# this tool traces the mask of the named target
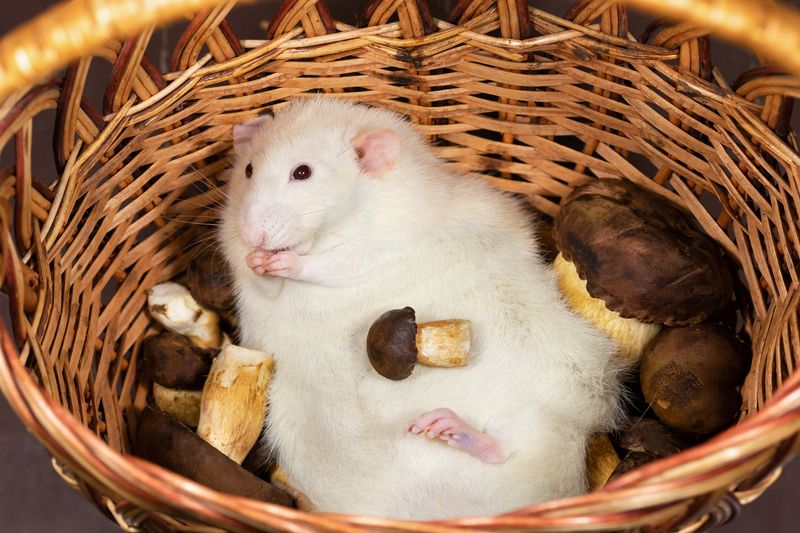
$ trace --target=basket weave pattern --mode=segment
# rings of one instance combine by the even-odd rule
[[[770,65],[747,72],[731,87],[710,64],[708,32],[688,23],[654,23],[639,42],[629,38],[626,8],[609,0],[581,0],[562,18],[512,0],[461,0],[447,21],[432,18],[425,0],[373,0],[364,8],[364,27],[356,28],[332,20],[322,0],[287,0],[261,37],[241,41],[225,18],[236,2],[223,3],[194,15],[173,53],[170,72],[160,72],[145,54],[154,26],[120,42],[113,40],[68,66],[64,78],[40,83],[0,100],[0,150],[12,150],[16,165],[0,170],[0,238],[3,276],[9,295],[15,341],[1,328],[0,386],[26,424],[51,452],[58,471],[126,529],[162,531],[199,523],[230,530],[276,529],[356,531],[380,527],[396,530],[443,531],[467,528],[572,530],[652,527],[694,530],[726,521],[778,477],[780,465],[797,451],[800,424],[800,323],[800,154],[789,124],[793,98],[800,96],[797,79]],[[744,334],[752,340],[754,362],[743,391],[743,422],[708,443],[638,470],[585,497],[542,504],[509,515],[422,525],[359,517],[313,515],[218,493],[128,455],[137,412],[146,403],[148,386],[139,369],[139,343],[153,327],[145,309],[147,288],[181,274],[195,242],[209,237],[216,206],[222,201],[232,126],[293,99],[320,93],[382,105],[409,116],[453,169],[478,175],[499,189],[524,195],[536,209],[551,217],[573,187],[602,176],[628,179],[686,207],[743,274],[739,298]],[[59,178],[51,187],[30,171],[33,121],[47,109],[57,109],[53,141]],[[93,62],[105,60],[114,66],[100,110],[83,93]]]

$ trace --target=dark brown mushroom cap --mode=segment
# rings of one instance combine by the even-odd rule
[[[163,332],[147,338],[142,343],[142,353],[146,367],[153,381],[166,387],[177,389],[198,390],[202,388],[209,371],[211,360],[219,350],[206,350],[196,346],[184,336],[170,332]]]
[[[566,259],[574,263],[580,277],[587,281],[587,289],[591,296],[603,300],[608,308],[619,313],[623,318],[635,318],[644,322],[682,325],[699,323],[723,309],[732,299],[732,277],[716,244],[696,228],[688,214],[662,197],[624,180],[600,179],[575,189],[562,205],[556,219],[555,230],[556,243]]]
[[[730,331],[715,325],[702,325],[666,329],[657,336],[641,359],[640,380],[644,397],[658,418],[666,425],[675,430],[687,433],[701,435],[717,432],[733,424],[740,410],[741,400],[739,389],[750,366],[750,360],[746,348]]]
[[[146,407],[138,417],[136,439],[136,455],[153,462],[215,490],[235,495],[288,506],[292,506],[293,500],[290,495],[246,470],[209,444],[187,427],[165,413]]]
[[[186,275],[186,285],[192,295],[199,303],[205,307],[228,313],[233,311],[235,300],[230,270],[220,251],[210,250],[195,256],[190,262]]]
[[[630,452],[643,452],[659,458],[675,454],[688,447],[687,443],[663,424],[656,420],[636,416],[625,430],[620,433],[616,440],[620,447]]]
[[[607,483],[609,483],[626,473],[629,472],[656,460],[658,457],[645,452],[629,452],[615,469],[610,476]]]
[[[389,379],[398,381],[405,379],[411,375],[417,360],[418,351],[416,343],[417,327],[414,308],[409,307],[387,311],[376,319],[370,328],[367,337],[367,353],[371,364],[379,374]]]

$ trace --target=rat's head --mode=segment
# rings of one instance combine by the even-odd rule
[[[235,162],[231,172],[229,196],[224,218],[230,232],[235,232],[246,248],[270,250],[295,249],[301,254],[309,251],[320,234],[344,217],[361,203],[370,184],[387,177],[391,172],[401,151],[401,144],[408,131],[407,126],[398,116],[385,111],[329,99],[313,99],[292,104],[274,116],[264,116],[234,127]]]

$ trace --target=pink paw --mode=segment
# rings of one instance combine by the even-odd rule
[[[425,434],[429,439],[437,438],[444,441],[450,446],[461,450],[477,458],[486,463],[497,464],[505,462],[507,457],[498,441],[466,423],[452,411],[446,408],[431,411],[422,415],[408,424],[407,431],[413,434],[420,435]]]
[[[247,265],[259,276],[293,277],[298,274],[300,265],[300,258],[295,252],[290,250],[274,253],[262,250],[255,250],[247,256],[246,261]]]

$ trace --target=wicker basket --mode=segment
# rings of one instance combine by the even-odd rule
[[[628,35],[626,10],[611,0],[579,0],[564,19],[511,0],[461,0],[447,21],[432,18],[425,0],[371,0],[361,29],[333,21],[321,0],[287,0],[260,39],[240,41],[225,18],[235,2],[200,0],[86,2],[65,3],[0,42],[0,147],[15,155],[15,166],[1,170],[0,242],[15,339],[1,326],[0,387],[28,428],[48,449],[58,472],[126,530],[363,530],[452,531],[468,528],[566,531],[635,529],[696,531],[727,520],[778,478],[781,465],[797,451],[800,423],[800,255],[800,154],[787,122],[793,97],[800,96],[797,80],[770,65],[745,73],[732,89],[710,64],[707,32],[694,25],[700,23],[782,60],[789,71],[800,73],[800,16],[773,3],[742,0],[639,0],[632,2],[686,21],[677,25],[655,23],[640,42]],[[138,370],[139,342],[152,326],[144,307],[146,289],[179,274],[186,266],[186,248],[198,233],[219,196],[204,180],[220,183],[233,126],[284,100],[321,90],[334,96],[378,103],[407,114],[438,143],[439,154],[456,169],[478,173],[499,188],[525,195],[536,209],[550,216],[573,187],[595,177],[623,177],[684,205],[740,268],[743,331],[753,342],[753,364],[743,392],[743,418],[737,426],[702,445],[640,469],[588,496],[542,504],[505,516],[420,524],[350,516],[311,514],[221,494],[129,455],[130,437],[149,387]],[[160,72],[144,55],[155,26],[204,8],[192,18],[174,53],[171,73]],[[59,179],[32,175],[33,122],[49,109],[57,109],[53,142]],[[101,112],[83,94],[92,56],[114,65]],[[40,80],[71,61],[63,78]]]

